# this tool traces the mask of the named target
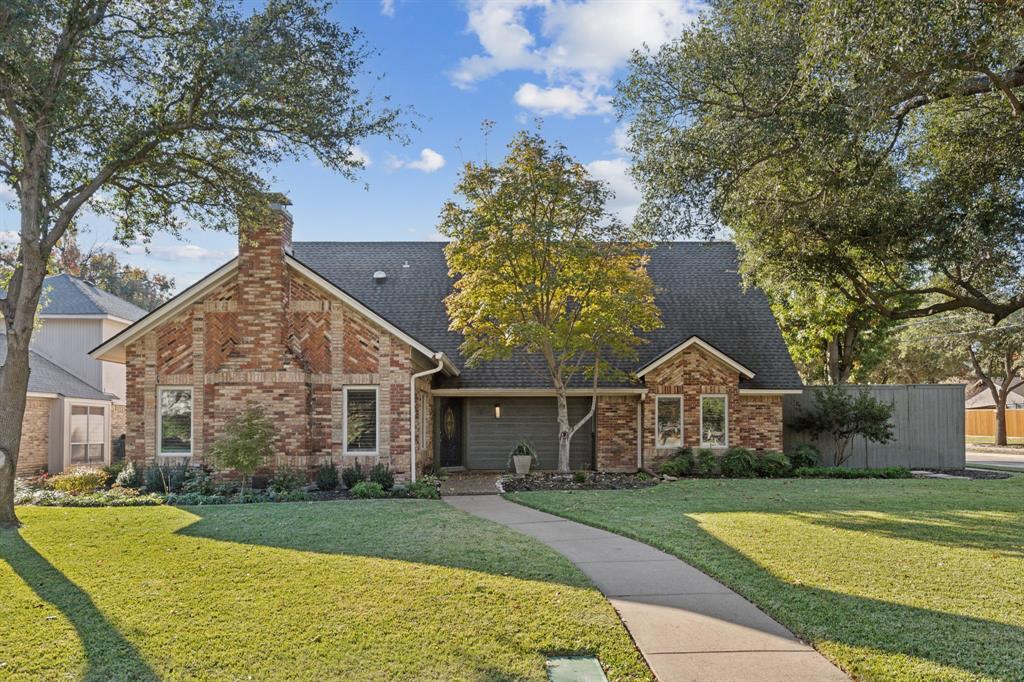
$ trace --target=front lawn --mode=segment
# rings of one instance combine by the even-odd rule
[[[612,608],[568,561],[536,541],[492,523],[476,519],[434,500],[267,504],[182,508],[19,508],[24,527],[18,532],[0,531],[0,679],[287,679],[544,680],[546,655],[553,653],[590,653],[598,656],[614,679],[650,679],[648,671]]]
[[[640,491],[550,492],[516,493],[509,498],[543,510],[640,539],[679,556],[743,594],[857,678],[869,680],[1024,680],[1024,476],[992,481],[919,480],[683,480]]]

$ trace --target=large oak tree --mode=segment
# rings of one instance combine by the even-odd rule
[[[742,251],[744,273],[756,281],[758,263],[784,268],[796,288],[810,283],[890,319],[924,317],[951,310],[975,309],[995,323],[1024,307],[1024,23],[1020,3],[976,0],[928,0],[911,3],[852,0],[712,0],[700,21],[656,52],[638,52],[617,99],[618,113],[632,120],[629,129],[637,179],[644,195],[638,222],[656,233],[700,235],[731,227]]]
[[[16,266],[1,305],[9,351],[0,375],[0,525],[15,525],[13,487],[28,380],[28,348],[47,263],[55,246],[86,210],[113,219],[118,240],[148,239],[158,229],[177,233],[186,223],[216,229],[235,229],[238,212],[252,209],[268,186],[263,176],[278,161],[314,156],[326,167],[351,178],[361,164],[351,147],[369,134],[395,135],[401,113],[359,92],[369,51],[357,30],[344,30],[327,18],[327,6],[317,0],[269,0],[253,11],[229,0],[6,0],[0,4],[0,182],[13,190],[20,215],[20,242]]]

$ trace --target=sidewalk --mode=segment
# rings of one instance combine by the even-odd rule
[[[713,579],[675,557],[628,538],[509,502],[498,496],[460,496],[443,498],[452,506],[482,518],[495,521],[544,542],[576,564],[609,599],[660,682],[691,681],[826,682],[848,680],[846,675],[746,600]]]

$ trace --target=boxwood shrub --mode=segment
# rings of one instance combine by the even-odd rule
[[[805,478],[830,478],[851,479],[872,478],[893,479],[912,478],[911,472],[908,468],[900,467],[891,467],[871,469],[855,468],[811,467],[802,467],[795,470],[794,474],[798,477]]]
[[[738,447],[727,449],[720,462],[721,471],[723,476],[731,478],[750,478],[755,477],[756,473],[755,467],[756,463],[754,454],[749,449]]]

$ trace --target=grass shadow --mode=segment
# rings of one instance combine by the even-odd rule
[[[66,577],[31,546],[18,531],[0,531],[0,556],[39,598],[53,605],[72,623],[81,642],[86,659],[86,667],[80,679],[101,681],[114,680],[155,680],[159,678],[138,651],[100,611],[87,593]]]

